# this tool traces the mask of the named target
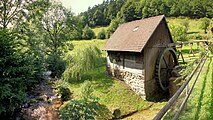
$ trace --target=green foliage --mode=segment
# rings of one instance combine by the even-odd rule
[[[54,77],[60,78],[65,69],[65,61],[57,54],[51,54],[51,56],[50,54],[46,60],[46,69],[52,71],[52,72],[51,76]]]
[[[73,38],[73,39],[78,37],[82,38],[79,35],[82,27],[80,24],[80,20],[76,17],[73,16],[73,13],[65,8],[60,4],[56,2],[49,2],[47,3],[49,4],[42,9],[46,9],[40,13],[28,18],[26,22],[23,22],[20,26],[16,26],[18,31],[20,27],[22,32],[20,35],[23,40],[25,40],[26,41],[22,43],[25,45],[26,49],[29,49],[34,56],[38,58],[42,63],[39,65],[45,66],[46,70],[51,70],[53,74],[52,73],[52,77],[60,77],[61,75],[64,71],[65,67],[65,63],[62,58],[63,54],[72,49],[74,47],[70,44],[64,44],[69,40]]]
[[[181,67],[185,69],[182,69],[180,73],[181,74],[183,78],[189,75],[193,70],[196,64],[195,65],[196,61],[197,60],[192,60],[194,61],[191,61]]]
[[[121,22],[122,21],[118,18],[117,18],[113,20],[112,20],[107,30],[107,32],[106,37],[108,38],[114,33],[112,32],[116,32],[115,31],[119,26]]]
[[[89,27],[100,26],[104,26],[109,25],[110,21],[114,19],[115,17],[116,19],[117,14],[121,9],[121,8],[126,1],[127,0],[109,0],[111,1],[107,0],[109,1],[103,1],[103,3],[98,5],[95,5],[95,6],[91,8],[90,6],[87,11],[83,13],[81,13],[81,17],[82,16],[84,17],[83,22],[84,20],[84,26],[87,25],[91,26]]]
[[[93,89],[91,85],[91,82],[87,81],[85,81],[82,86],[81,89],[82,99],[78,100],[72,100],[64,106],[61,107],[59,111],[59,118],[63,120],[67,120],[71,119],[78,120],[88,120],[86,119],[94,120],[95,118],[98,119],[110,119],[111,115],[110,111],[108,110],[106,106],[102,105],[98,102],[99,98],[92,96],[91,95],[93,91]]]
[[[70,39],[70,37],[69,33],[73,31],[74,28],[73,28],[75,21],[72,19],[74,19],[73,14],[71,11],[65,9],[61,4],[51,3],[47,10],[42,16],[42,20],[40,24],[38,24],[42,26],[41,29],[44,33],[43,34],[42,33],[43,37],[42,41],[45,46],[46,51],[47,49],[47,54],[61,54],[61,52],[59,48],[60,47],[64,46],[64,43]]]
[[[189,27],[189,21],[186,17],[182,22],[182,24],[186,29],[186,33],[188,31]]]
[[[77,81],[78,80],[82,79],[79,77],[85,72],[95,68],[99,66],[101,62],[101,52],[99,48],[98,48],[94,45],[89,45],[91,46],[87,46],[81,49],[78,49],[75,51],[74,52],[70,58],[69,56],[67,61],[68,65],[64,73],[63,74],[63,79],[67,80],[65,81],[71,80],[71,79],[76,77]]]
[[[132,21],[136,19],[136,15],[135,17],[136,13],[135,9],[136,11],[135,4],[132,2],[134,1],[127,0],[127,1],[123,6],[121,10],[121,15],[123,19],[123,20],[127,22]]]
[[[163,14],[167,16],[168,17],[173,17],[184,16],[192,18],[200,18],[205,17],[212,18],[213,16],[213,10],[211,6],[213,6],[213,2],[209,0],[181,0],[177,1],[173,0],[110,0],[106,1],[103,1],[103,3],[95,6],[91,8],[91,7],[85,12],[80,15],[85,17],[84,21],[84,25],[88,24],[90,27],[101,26],[105,26],[110,24],[113,19],[119,18],[123,20],[125,22],[127,22],[139,19]]]
[[[64,101],[66,101],[70,99],[71,92],[70,92],[69,88],[64,88],[66,87],[59,86],[58,91],[58,92],[61,96],[61,100]]]
[[[204,50],[200,50],[199,57],[200,59],[205,55],[206,51],[203,49]]]
[[[85,28],[83,30],[82,38],[88,40],[95,38],[95,34],[93,30],[87,25],[86,27],[85,25]]]
[[[59,113],[59,118],[63,120],[71,120],[69,119],[78,120],[88,120],[86,119],[94,120],[95,116],[97,115],[95,111],[96,111],[97,108],[96,107],[98,104],[99,103],[95,100],[88,101],[82,100],[73,100],[68,103],[64,107],[60,108]]]
[[[34,79],[36,71],[35,72],[35,67],[31,58],[31,56],[25,53],[20,52],[18,48],[16,47],[21,45],[17,42],[14,41],[19,41],[16,36],[12,33],[4,29],[0,29],[0,80],[0,109],[0,114],[4,114],[8,113],[12,111],[21,104],[25,101],[27,87],[31,85],[35,82]]]
[[[0,14],[1,12],[2,16],[0,16],[0,27],[6,28],[10,28],[10,29],[15,26],[16,26],[29,19],[36,16],[36,15],[40,14],[48,4],[49,2],[46,0],[11,0],[5,0],[0,2]],[[12,23],[12,27],[11,26]]]
[[[186,41],[188,40],[187,35],[187,30],[184,26],[176,25],[171,25],[169,26],[171,33],[171,34],[173,38],[174,41],[183,41],[181,42]]]
[[[69,38],[72,40],[78,40],[82,39],[82,32],[85,22],[83,21],[83,17],[73,16],[71,12],[70,14],[69,18],[70,17],[69,21],[67,21],[69,25],[69,27],[73,28],[73,31],[72,29],[70,33],[69,36],[70,34]],[[74,28],[72,27],[75,26]]]
[[[91,97],[94,90],[92,86],[92,83],[89,81],[84,81],[83,85],[81,87],[81,98],[87,100],[91,98],[89,97]]]
[[[210,44],[208,48],[213,55],[213,44]]]
[[[207,33],[207,29],[210,24],[210,19],[209,19],[205,17],[200,19],[201,23],[200,28],[204,30],[205,34]]]
[[[106,38],[106,34],[104,29],[103,29],[98,33],[97,38],[100,39],[105,39]]]
[[[192,35],[188,35],[189,40],[190,39],[197,40],[201,40],[202,39],[202,35],[198,34],[190,34]]]

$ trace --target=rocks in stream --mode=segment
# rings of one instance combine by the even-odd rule
[[[61,100],[61,95],[60,95],[57,93],[55,91],[52,87],[52,85],[47,83],[48,80],[42,80],[39,85],[37,85],[29,92],[28,99],[26,103],[22,105],[21,113],[18,115],[16,116],[20,116],[21,115],[20,119],[24,119],[31,120],[35,119],[44,120],[57,120],[58,118],[58,111],[57,111],[62,104],[63,104]],[[17,118],[18,120],[18,117]]]

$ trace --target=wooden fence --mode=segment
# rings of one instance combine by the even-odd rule
[[[195,84],[198,78],[205,63],[208,55],[208,51],[206,51],[205,55],[202,57],[197,65],[190,75],[187,78],[186,76],[185,82],[177,91],[169,100],[167,103],[158,113],[153,119],[154,120],[160,120],[165,114],[177,99],[186,87],[186,96],[181,105],[178,111],[175,115],[173,119],[173,120],[177,120],[180,115],[180,114],[182,111],[190,95],[191,94]],[[188,92],[188,87],[187,87],[192,78],[195,74],[199,67],[200,67],[200,68],[197,74],[190,90]]]

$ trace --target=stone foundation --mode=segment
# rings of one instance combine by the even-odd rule
[[[144,99],[146,98],[145,89],[145,87],[144,82],[145,84],[144,76],[142,74],[138,74],[132,73],[128,71],[115,69],[109,69],[108,67],[108,74],[118,79],[122,80],[131,87],[131,88],[135,93],[139,95]]]

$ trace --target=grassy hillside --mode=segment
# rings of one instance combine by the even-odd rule
[[[187,38],[188,36],[189,40],[202,39],[211,39],[212,37],[212,35],[211,30],[210,30],[213,25],[213,21],[212,20],[207,30],[207,34],[204,33],[204,30],[201,29],[201,23],[200,19],[192,19],[184,17],[180,17],[176,18],[172,17],[170,17],[166,18],[166,19],[168,23],[168,25],[181,25],[183,26],[184,21],[187,21],[188,19],[189,25],[187,33]]]
[[[189,28],[188,32],[190,33],[194,32],[192,33],[202,33],[203,32],[200,28],[200,23],[199,19],[189,19]],[[168,22],[168,24],[181,25],[183,24],[183,21],[187,18],[184,17],[180,18],[182,17],[178,18],[175,18],[171,17],[172,18],[166,18]]]
[[[125,115],[133,112],[136,111],[145,109],[150,106],[153,102],[144,101],[141,97],[137,95],[123,82],[119,80],[115,80],[110,77],[106,75],[105,62],[104,60],[102,64],[99,68],[90,71],[83,75],[81,80],[76,82],[66,83],[62,81],[60,81],[55,84],[67,87],[73,92],[73,97],[74,99],[78,99],[80,95],[80,93],[81,85],[87,80],[92,81],[93,86],[95,91],[94,91],[93,95],[94,95],[99,98],[100,98],[100,103],[106,105],[109,110],[112,111],[116,109],[120,109],[121,113],[121,115]],[[87,45],[95,44],[96,45],[101,49],[104,45],[106,41],[107,40],[99,40],[94,40],[73,41],[74,49],[78,49],[83,47]],[[105,52],[103,52],[103,56],[105,60]]]
[[[118,109],[121,111],[121,115],[126,115],[136,111],[138,111],[137,113],[125,119],[141,119],[139,118],[148,119],[152,119],[163,106],[166,102],[157,103],[151,102],[144,100],[139,96],[134,93],[123,81],[113,79],[106,75],[105,66],[106,61],[105,60],[105,55],[106,57],[105,51],[102,51],[103,62],[99,67],[88,72],[82,75],[82,79],[80,81],[76,81],[68,83],[63,81],[59,81],[55,84],[67,87],[72,91],[73,95],[72,94],[73,99],[78,99],[80,96],[81,85],[87,80],[91,81],[94,88],[93,96],[100,98],[100,103],[106,106],[111,112],[116,109]],[[206,114],[211,114],[206,112],[211,108],[211,98],[202,99],[204,98],[212,93],[212,89],[210,88],[212,85],[212,74],[212,70],[208,70],[213,67],[210,58],[204,68],[204,71],[202,75],[199,82],[196,86],[194,94],[194,98],[193,95],[190,100],[189,107],[188,106],[185,113],[181,119],[186,119],[189,115],[191,113],[186,111],[192,111],[194,115],[199,114],[200,117]],[[95,44],[98,48],[102,49],[106,41],[107,40],[101,40],[95,39],[91,40],[70,41],[74,46],[74,50],[70,52],[77,50],[75,49],[80,49],[88,45]],[[199,59],[199,55],[201,51],[200,47],[195,44],[194,43],[193,48],[196,56],[192,56],[192,54],[189,54],[190,46],[186,44],[182,49],[184,57],[187,62],[197,59]],[[190,24],[189,25],[189,34],[193,33],[194,34],[202,34],[203,31],[199,28],[198,24],[200,24],[199,20],[193,19],[195,20],[189,20]],[[169,24],[181,24],[182,18],[168,18]],[[94,30],[96,34],[103,28],[95,28]],[[193,110],[193,104],[197,104],[197,112]],[[197,101],[193,101],[195,97]],[[200,103],[199,100],[203,100]],[[204,109],[200,110],[201,106],[202,108]],[[204,74],[206,70],[206,75]],[[203,81],[202,79],[207,79]],[[204,103],[209,102],[206,104]],[[202,106],[206,107],[204,108]]]

